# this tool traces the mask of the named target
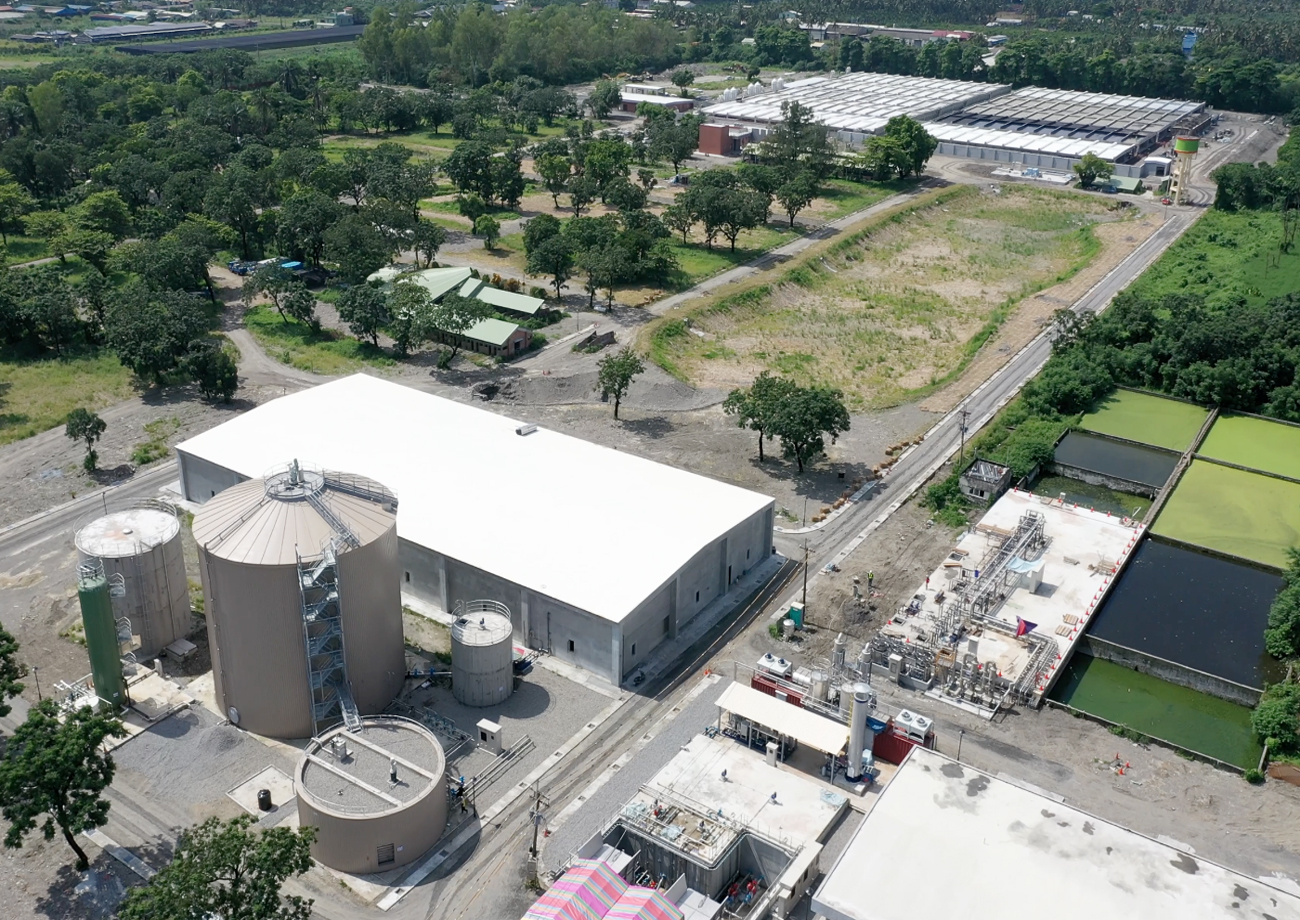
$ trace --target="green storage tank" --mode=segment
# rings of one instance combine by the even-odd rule
[[[1199,139],[1194,137],[1179,136],[1175,138],[1174,145],[1174,151],[1178,154],[1197,154],[1199,147]]]
[[[79,570],[78,590],[95,694],[115,709],[126,704],[126,688],[120,653],[120,649],[107,580],[101,566],[82,566]]]

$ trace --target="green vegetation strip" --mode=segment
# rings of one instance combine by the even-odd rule
[[[82,407],[94,411],[123,401],[133,396],[132,375],[120,362],[115,354],[106,351],[101,353],[74,357],[24,361],[0,360],[0,445],[20,440],[61,425],[72,408]]]
[[[1194,405],[1154,395],[1126,390],[1118,390],[1102,401],[1098,408],[1084,417],[1080,426],[1084,430],[1183,452],[1192,442],[1208,415],[1208,410]]]
[[[1300,291],[1300,246],[1286,253],[1279,252],[1283,229],[1280,215],[1272,210],[1232,212],[1209,209],[1129,290],[1142,296],[1157,297],[1169,294],[1194,293],[1202,295],[1210,307],[1230,307],[1241,298],[1257,305],[1272,298]]]
[[[1201,455],[1246,467],[1300,480],[1300,427],[1242,415],[1220,415],[1198,451]]]
[[[1257,767],[1263,746],[1254,740],[1249,709],[1103,660],[1076,653],[1051,695],[1053,699],[1102,719],[1124,726],[1131,730],[1245,769]]]
[[[1286,566],[1288,548],[1300,544],[1300,484],[1220,465],[1206,460],[1194,460],[1153,525],[1155,533],[1198,546],[1279,568]]]
[[[380,349],[327,328],[315,333],[307,324],[292,321],[285,322],[273,308],[258,306],[246,312],[244,318],[245,325],[270,357],[301,370],[326,375],[350,373],[366,366],[377,367],[392,367],[396,362]]]

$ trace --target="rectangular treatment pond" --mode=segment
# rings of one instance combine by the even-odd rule
[[[1263,746],[1254,740],[1247,708],[1119,666],[1111,662],[1083,655],[1074,655],[1051,694],[1052,699],[1112,723],[1123,725],[1181,748],[1217,759],[1244,769],[1257,766]]]
[[[1202,456],[1249,468],[1300,480],[1300,426],[1243,415],[1221,415],[1215,422],[1197,453]]]
[[[1287,565],[1287,549],[1300,543],[1300,484],[1197,459],[1192,462],[1154,523],[1152,530],[1155,534],[1279,569]]]
[[[1080,427],[1089,431],[1172,450],[1181,453],[1189,447],[1208,415],[1208,410],[1195,405],[1146,393],[1118,389],[1105,399],[1091,412],[1083,418]]]
[[[1057,447],[1054,456],[1054,462],[1061,475],[1083,478],[1085,482],[1096,479],[1098,484],[1116,488],[1146,488],[1148,495],[1153,495],[1163,486],[1178,463],[1179,455],[1170,451],[1160,450],[1120,441],[1083,431],[1070,431]]]
[[[1280,575],[1178,547],[1148,538],[1141,544],[1089,627],[1087,636],[1255,689],[1284,678],[1285,668],[1264,650],[1263,636],[1271,603],[1283,583]]]

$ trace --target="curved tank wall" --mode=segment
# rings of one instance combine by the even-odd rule
[[[96,519],[80,528],[75,537],[80,562],[99,559],[108,580],[120,575],[125,593],[113,599],[114,616],[129,618],[133,635],[139,637],[138,657],[143,659],[155,657],[168,645],[191,632],[192,616],[179,520],[174,512],[167,508],[142,506],[116,511]]]
[[[300,825],[319,829],[311,854],[322,863],[340,871],[365,874],[401,867],[421,857],[442,837],[447,818],[446,760],[438,740],[427,728],[413,721],[391,717],[365,719],[360,729],[351,732],[339,727],[310,742],[299,761],[294,776]],[[395,767],[398,782],[390,782]]]
[[[217,703],[232,721],[248,731],[279,738],[309,737],[316,731],[300,578],[299,557],[319,560],[323,547],[337,537],[340,524],[354,537],[358,546],[339,545],[336,554],[338,611],[347,684],[360,714],[380,713],[402,689],[405,673],[395,508],[395,498],[375,482],[329,472],[313,474],[309,490],[277,488],[276,476],[250,480],[227,489],[204,505],[192,524],[198,545]],[[331,480],[358,486],[350,490],[330,487]],[[311,660],[319,668],[320,655]]]
[[[454,614],[456,618],[451,631],[452,687],[454,697],[462,704],[475,707],[485,707],[503,702],[513,692],[513,653],[512,642],[513,626],[508,607],[496,601],[480,600],[457,605]]]

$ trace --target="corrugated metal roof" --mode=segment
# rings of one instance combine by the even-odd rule
[[[719,708],[781,733],[822,752],[836,754],[843,750],[848,741],[849,731],[847,726],[815,714],[800,707],[760,692],[742,684],[734,683],[727,686],[716,702]]]
[[[503,347],[520,327],[516,324],[493,318],[489,318],[477,322],[463,333],[464,337],[498,347]]]
[[[195,541],[217,557],[239,563],[261,565],[296,564],[299,555],[305,557],[316,556],[336,531],[311,502],[301,498],[282,499],[268,493],[265,479],[253,479],[224,490],[204,505],[192,522]],[[363,545],[381,537],[395,525],[395,515],[376,502],[332,488],[327,477],[317,494],[329,509]]]
[[[526,295],[511,292],[484,285],[478,290],[474,296],[487,303],[513,312],[533,316],[544,306],[544,300]]]
[[[450,267],[444,268],[430,269],[414,273],[399,279],[400,283],[415,283],[426,289],[429,293],[432,299],[436,300],[460,286],[472,276],[471,269],[467,267]]]

